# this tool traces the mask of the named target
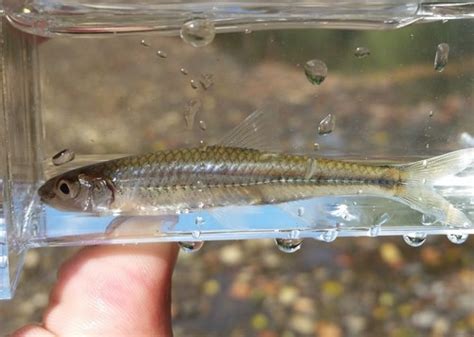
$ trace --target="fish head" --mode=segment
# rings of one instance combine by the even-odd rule
[[[114,187],[112,182],[105,178],[91,175],[78,170],[74,170],[50,179],[39,188],[38,193],[42,202],[60,210],[75,212],[100,212],[109,209],[114,199]]]

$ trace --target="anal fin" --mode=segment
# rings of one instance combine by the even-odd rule
[[[395,194],[395,197],[408,206],[424,214],[434,216],[439,221],[447,225],[459,228],[471,227],[472,223],[462,211],[454,207],[449,201],[444,198],[432,187],[417,185],[401,185]]]

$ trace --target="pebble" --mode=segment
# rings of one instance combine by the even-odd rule
[[[435,311],[431,310],[426,310],[420,311],[414,313],[411,320],[413,325],[422,328],[427,328],[431,327],[437,318],[438,316]]]
[[[237,244],[233,244],[225,246],[221,249],[220,254],[220,261],[229,266],[236,265],[242,262],[243,256],[242,248]]]
[[[401,253],[398,247],[394,244],[390,242],[386,243],[383,243],[380,247],[379,252],[383,261],[392,266],[396,266],[402,264],[403,260]]]
[[[208,280],[204,283],[203,288],[204,293],[208,296],[213,296],[217,294],[220,290],[220,285],[218,281],[214,279],[209,279],[211,280]]]
[[[267,316],[262,313],[257,313],[252,317],[251,322],[253,329],[257,330],[261,330],[265,329],[268,325],[268,320]]]
[[[314,326],[313,319],[309,316],[299,314],[301,315],[294,315],[290,318],[289,325],[292,329],[301,334],[310,334],[314,332]]]
[[[306,314],[314,314],[315,312],[315,306],[314,301],[312,298],[306,297],[300,297],[295,300],[293,305],[293,309],[297,312],[298,312]]]
[[[366,329],[365,328],[367,324],[367,323],[366,319],[362,316],[356,315],[348,315],[345,319],[345,323],[349,332],[350,335],[361,335],[361,332]]]
[[[34,268],[39,264],[40,260],[40,255],[38,251],[39,250],[34,249],[33,250],[29,250],[26,256],[25,261],[25,265],[24,265],[26,269],[30,269]]]
[[[280,291],[279,295],[278,296],[278,300],[281,304],[286,305],[291,305],[299,295],[299,291],[296,287],[290,286],[283,286]]]

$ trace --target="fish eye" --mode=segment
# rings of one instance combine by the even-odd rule
[[[61,198],[68,199],[76,197],[79,191],[79,188],[77,183],[71,182],[63,179],[58,182],[57,187],[59,193],[58,194]]]

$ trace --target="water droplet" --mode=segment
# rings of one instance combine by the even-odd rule
[[[467,240],[469,235],[466,233],[459,234],[453,233],[451,233],[447,235],[448,240],[455,244],[463,244]]]
[[[314,151],[318,151],[320,148],[320,144],[316,142],[314,143],[313,144],[313,149]]]
[[[146,40],[141,40],[140,44],[145,47],[150,47],[150,44],[145,41]]]
[[[215,27],[213,22],[207,19],[194,19],[184,23],[181,28],[180,33],[181,38],[187,43],[195,47],[201,47],[205,46],[209,44],[214,40],[215,34]]]
[[[289,234],[289,238],[292,239],[299,239],[300,233],[300,231],[298,230],[292,230]]]
[[[196,252],[202,248],[203,244],[203,242],[201,241],[187,241],[185,242],[180,242],[178,243],[182,251],[188,253],[192,253]]]
[[[195,219],[195,224],[197,225],[201,225],[205,223],[205,221],[203,217],[199,216],[198,215]],[[193,231],[193,235],[194,237],[194,233]]]
[[[159,50],[156,52],[157,56],[159,56],[161,58],[167,58],[167,56],[168,56],[166,52]]]
[[[421,224],[425,226],[429,226],[433,224],[437,221],[437,218],[435,216],[426,214],[423,214],[421,220]]]
[[[449,45],[446,43],[442,43],[437,46],[437,49],[434,62],[434,69],[439,72],[443,71],[448,62],[449,49]]]
[[[301,217],[303,216],[305,211],[304,207],[299,207],[297,211],[297,215],[300,217]]]
[[[354,55],[358,58],[364,58],[370,55],[370,50],[368,48],[364,47],[357,47],[354,53]]]
[[[206,73],[202,73],[200,77],[199,81],[203,89],[206,90],[210,88],[214,83],[213,78],[213,74]]]
[[[207,143],[205,142],[206,141],[201,139],[199,142],[200,147],[201,147],[205,148],[207,145]]]
[[[188,75],[188,70],[184,68],[180,68],[180,72],[184,75]]]
[[[403,235],[403,238],[405,242],[409,245],[413,247],[418,247],[422,245],[426,242],[427,236],[427,234],[422,232],[414,232],[416,233],[412,233]]]
[[[282,252],[289,253],[293,253],[299,250],[301,247],[303,240],[301,239],[286,239],[277,238],[275,241],[278,247]]]
[[[198,86],[197,82],[193,79],[191,79],[190,82],[190,84],[193,89],[197,89],[198,87]]]
[[[202,131],[204,131],[208,128],[207,127],[206,123],[202,120],[199,121],[199,126]]]
[[[184,111],[184,117],[187,130],[188,129],[192,129],[194,124],[194,120],[197,113],[201,108],[202,104],[200,100],[198,99],[190,99],[186,104]]]
[[[304,66],[304,70],[307,78],[312,84],[315,84],[320,85],[325,79],[327,75],[328,70],[326,64],[322,61],[317,59],[313,59],[306,62]]]
[[[199,230],[196,230],[192,232],[192,237],[196,239],[198,239],[200,237],[201,233]]]
[[[381,231],[381,227],[391,219],[391,216],[387,213],[383,213],[375,219],[374,224],[369,230],[369,236],[374,237],[375,237],[379,236]]]
[[[391,218],[391,216],[387,213],[383,213],[376,219],[375,223],[377,226],[381,226],[387,223]]]
[[[335,128],[336,123],[336,119],[335,115],[329,114],[319,123],[318,129],[318,133],[322,135],[331,133]]]
[[[372,237],[376,237],[380,235],[381,230],[381,226],[377,225],[374,226],[369,229],[369,236]]]
[[[75,153],[72,151],[68,149],[64,149],[56,154],[52,157],[52,161],[53,165],[58,166],[62,165],[71,161],[75,158]]]
[[[320,239],[325,242],[332,242],[337,238],[338,232],[335,230],[329,230],[321,234]]]

